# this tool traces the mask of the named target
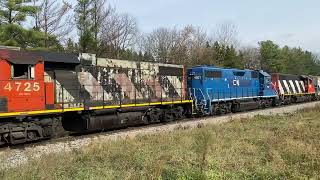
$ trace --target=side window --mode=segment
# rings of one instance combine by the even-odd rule
[[[271,78],[267,77],[265,79],[265,83],[269,85],[271,82]]]
[[[220,71],[205,71],[205,77],[210,78],[221,78],[222,76],[222,72]]]
[[[11,67],[11,78],[14,79],[34,79],[35,77],[35,70],[34,65],[18,64],[12,64]]]
[[[235,71],[233,72],[234,76],[244,76],[245,74],[245,72],[241,71]]]
[[[259,77],[259,73],[255,71],[251,72],[252,79],[253,78],[255,79]]]

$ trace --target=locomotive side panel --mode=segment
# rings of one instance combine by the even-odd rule
[[[98,58],[97,61],[92,61],[98,63],[98,66],[80,66],[78,76],[80,83],[86,91],[90,94],[89,104],[102,105],[103,101],[105,105],[114,105],[137,104],[165,102],[170,102],[186,100],[184,66],[182,65],[176,65],[155,63],[108,59],[102,58]]]
[[[184,65],[178,65],[156,63],[96,58],[86,58],[82,55],[86,62],[77,67],[78,79],[82,89],[89,93],[88,98],[84,97],[84,102],[83,106],[85,111],[82,111],[80,117],[78,113],[70,112],[63,115],[62,121],[65,129],[69,131],[79,132],[106,129],[141,124],[145,124],[159,122],[167,122],[179,119],[191,114],[192,108],[192,101],[187,98],[185,91],[185,84]],[[75,121],[68,121],[73,118]]]
[[[197,67],[189,70],[189,81],[190,91],[194,93],[196,97],[200,100],[211,101],[229,100],[238,99],[251,98],[258,97],[260,88],[259,81],[259,73],[254,71],[246,70],[231,69],[227,69],[211,67]]]
[[[276,88],[278,90],[278,94],[281,95],[298,95],[311,94],[315,92],[313,82],[310,78],[306,76],[293,75],[287,74],[283,74],[276,73],[272,74],[272,83]]]

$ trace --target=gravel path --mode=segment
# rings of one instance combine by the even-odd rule
[[[77,150],[94,142],[100,142],[120,139],[123,138],[132,138],[142,134],[153,134],[163,132],[168,132],[173,131],[178,128],[188,127],[189,128],[194,128],[203,125],[224,123],[234,119],[246,118],[250,118],[259,115],[270,115],[292,113],[305,108],[309,108],[314,107],[320,104],[320,102],[312,102],[310,103],[301,104],[295,105],[268,109],[229,115],[217,117],[211,117],[199,119],[196,119],[192,121],[184,121],[163,125],[156,125],[138,128],[131,129],[115,132],[90,135],[67,139],[63,141],[52,142],[44,143],[40,145],[29,145],[23,148],[12,149],[8,148],[0,151],[0,169],[6,168],[10,168],[25,164],[31,159],[35,158],[39,158],[45,155],[53,153],[59,153],[68,152],[73,150]]]

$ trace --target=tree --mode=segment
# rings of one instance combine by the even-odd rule
[[[244,64],[244,68],[249,69],[261,69],[261,61],[260,50],[258,48],[252,47],[245,47],[247,48],[242,48],[239,53],[242,58],[242,60]]]
[[[67,41],[66,47],[65,51],[69,53],[76,53],[78,51],[77,44],[74,43],[70,37]]]
[[[92,31],[93,27],[93,23],[91,19],[92,7],[92,0],[77,0],[77,4],[75,10],[76,22],[79,33],[79,47],[81,52],[85,53],[91,51],[92,51],[94,42],[94,32]]]
[[[208,44],[209,38],[205,30],[202,29],[202,28],[189,25],[180,30],[179,35],[178,42],[176,43],[175,50],[177,52],[176,56],[172,56],[172,60],[173,59],[175,63],[180,63],[192,66],[199,62],[201,64],[208,64],[206,57],[207,50],[206,48]]]
[[[155,30],[151,33],[146,35],[142,40],[142,46],[144,51],[153,56],[156,61],[165,63],[169,62],[189,65],[202,64],[205,55],[208,37],[205,31],[198,27],[191,26],[187,26],[180,30],[175,28],[160,28]]]
[[[213,57],[215,61],[215,65],[218,66],[224,66],[225,62],[223,61],[225,61],[225,57],[226,45],[222,44],[220,44],[217,40],[214,44],[212,49],[210,50],[214,52],[214,56]]]
[[[177,44],[178,38],[178,29],[160,28],[155,30],[151,33],[147,35],[142,39],[142,43],[145,51],[151,54],[157,62],[167,63],[172,62],[170,59],[172,49],[174,49]]]
[[[22,0],[1,0],[0,3],[0,12],[1,36],[0,38],[1,44],[12,46],[18,46],[25,47],[27,46],[27,42],[23,42],[29,37],[26,36],[33,32],[29,32],[25,29],[20,26],[21,23],[25,21],[27,16],[30,15],[34,14],[36,12],[36,8],[33,6],[28,6],[24,4]]]
[[[241,62],[242,59],[238,56],[236,51],[234,47],[231,45],[232,46],[227,46],[225,50],[224,61],[223,67],[224,65],[224,67],[235,68],[241,68],[239,69],[243,68],[243,62]]]
[[[126,14],[118,14],[114,12],[108,16],[105,20],[102,25],[102,32],[100,37],[101,41],[101,49],[107,49],[108,47],[108,52],[113,54],[110,55],[116,58],[120,58],[120,51],[125,49],[132,48],[136,41],[136,39],[138,32],[137,24],[136,20],[132,17]]]
[[[92,3],[93,8],[92,6],[91,16],[93,21],[93,25],[94,39],[94,43],[95,53],[98,55],[102,54],[100,50],[99,52],[99,48],[101,41],[102,40],[98,37],[101,36],[103,23],[104,23],[109,16],[113,13],[114,13],[115,9],[110,6],[112,5],[108,5],[106,8],[107,0],[93,0]]]
[[[218,24],[216,29],[214,33],[214,39],[221,44],[226,46],[230,46],[232,45],[235,47],[237,47],[239,43],[238,40],[238,34],[237,27],[234,23],[230,22],[223,22],[225,23]]]
[[[37,9],[35,6],[33,6],[25,5],[25,2],[29,2],[31,1],[17,0],[1,0],[0,3],[0,24],[21,24],[21,22],[25,21],[27,16],[31,16],[36,13]]]
[[[267,41],[265,41],[259,42],[260,47],[261,61],[261,65],[262,69],[268,72],[282,72],[284,67],[279,56],[280,52],[280,49],[278,45],[277,45],[273,42],[269,40]]]
[[[260,44],[260,48],[261,60],[262,68],[270,72],[274,72],[291,74],[295,74],[302,75],[300,74],[311,75],[318,75],[319,73],[320,67],[317,59],[311,52],[305,51],[300,48],[291,48],[287,46],[282,47],[282,48],[273,42],[269,40],[270,41],[265,41],[258,43]]]
[[[39,5],[37,13],[35,15],[35,30],[39,30],[44,32],[44,47],[48,48],[51,45],[49,41],[50,37],[51,36],[55,36],[59,39],[60,39],[66,36],[71,30],[70,19],[71,18],[66,16],[72,7],[67,2],[63,2],[62,6],[58,1],[59,0],[40,0],[40,5]]]

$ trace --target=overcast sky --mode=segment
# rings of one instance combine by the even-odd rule
[[[128,13],[136,18],[138,21],[140,29],[144,32],[149,32],[158,27],[172,27],[177,26],[179,27],[190,24],[203,27],[210,33],[218,23],[222,23],[226,21],[230,21],[237,25],[239,34],[239,39],[242,45],[257,45],[258,41],[270,39],[282,45],[287,44],[291,46],[300,46],[305,49],[311,50],[316,52],[320,52],[320,0],[109,0],[117,9],[120,12]]]

